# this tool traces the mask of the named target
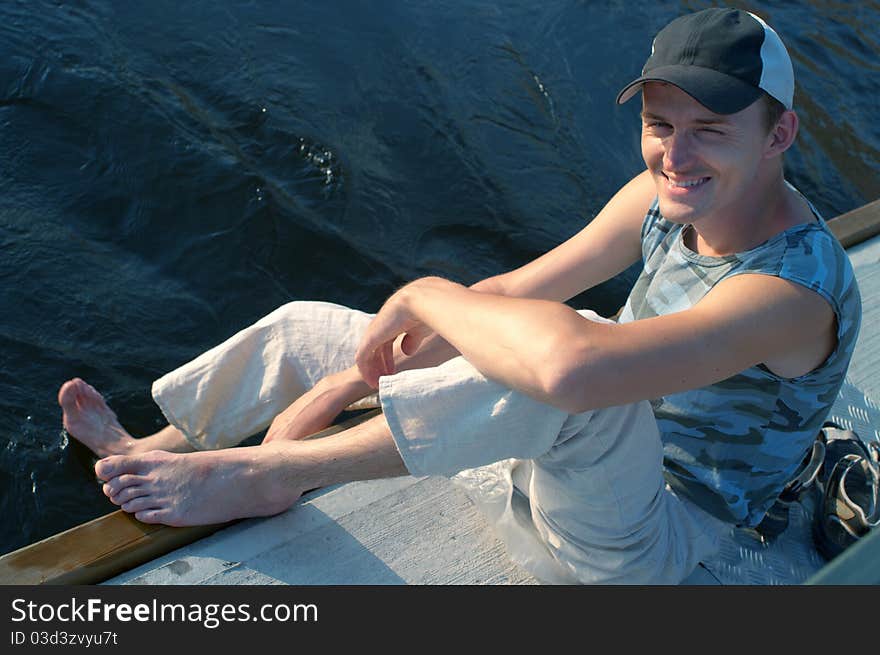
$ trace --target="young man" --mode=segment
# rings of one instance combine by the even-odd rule
[[[511,475],[528,499],[531,514],[527,526],[496,515],[496,526],[516,558],[547,582],[678,583],[718,546],[719,536],[731,523],[756,526],[794,472],[818,431],[842,383],[858,332],[861,300],[846,254],[808,203],[783,179],[782,156],[797,136],[791,63],[779,36],[759,18],[737,9],[709,9],[676,19],[658,34],[642,75],[620,92],[619,103],[642,91],[642,151],[648,169],[625,185],[582,232],[526,266],[466,288],[441,278],[420,279],[395,292],[375,317],[325,303],[292,302],[154,384],[152,393],[171,424],[153,436],[132,440],[98,392],[76,378],[58,392],[66,429],[102,457],[95,469],[110,500],[142,521],[187,525],[274,514],[291,506],[304,490],[346,481],[390,476],[470,473],[512,496]],[[645,265],[617,324],[570,308],[562,302],[624,270],[641,256]],[[299,439],[328,425],[342,409],[377,388],[384,413],[349,430],[316,441]],[[261,446],[223,449],[271,424]]]

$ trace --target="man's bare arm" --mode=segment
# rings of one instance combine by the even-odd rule
[[[513,297],[564,301],[615,276],[641,258],[641,227],[648,209],[656,194],[654,182],[646,170],[634,178],[617,192],[589,224],[568,240],[524,266],[486,281],[494,285],[490,292]]]
[[[733,277],[720,283],[690,310],[620,325],[592,324],[578,336],[573,332],[560,334],[561,367],[548,384],[548,396],[557,405],[573,412],[653,398],[709,385],[761,363],[783,377],[795,377],[808,373],[826,360],[836,346],[836,320],[832,308],[822,297],[800,285],[770,276],[750,274]]]
[[[741,275],[720,283],[693,309],[620,325],[591,322],[558,302],[480,294],[440,278],[421,279],[396,294],[370,327],[357,357],[366,382],[377,385],[379,375],[390,374],[370,352],[408,326],[423,323],[443,337],[487,377],[571,413],[656,397],[717,382],[754,365],[771,361],[786,367],[785,375],[802,375],[821,363],[830,353],[834,343],[834,315],[826,300],[802,286],[765,275]]]

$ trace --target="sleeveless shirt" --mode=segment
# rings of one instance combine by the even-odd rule
[[[825,420],[843,382],[857,338],[861,319],[861,301],[858,286],[848,256],[814,207],[810,206],[818,221],[794,226],[751,250],[718,258],[697,254],[683,243],[684,226],[663,219],[656,198],[642,225],[643,269],[629,296],[619,321],[626,322],[682,311],[693,306],[719,282],[737,274],[769,274],[799,284],[821,295],[832,307],[837,321],[837,345],[826,361],[807,374],[794,378],[780,377],[761,364],[708,386],[651,400],[663,443],[665,478],[672,489],[720,519],[745,526],[756,526],[796,471]]]

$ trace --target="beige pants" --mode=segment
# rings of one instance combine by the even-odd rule
[[[514,560],[546,583],[582,583],[677,584],[695,569],[700,560],[716,552],[726,525],[673,494],[663,482],[661,439],[648,401],[571,415],[489,380],[460,356],[436,367],[406,371],[380,379],[379,400],[399,452],[411,475],[444,475],[465,489],[491,522]],[[284,306],[153,384],[153,396],[169,421],[199,450],[229,447],[267,427],[275,416],[325,375],[351,367],[360,337],[371,319],[371,315],[324,302],[294,302]],[[586,310],[580,314],[592,320],[605,320]]]

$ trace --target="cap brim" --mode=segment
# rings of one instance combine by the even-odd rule
[[[648,82],[665,82],[676,86],[713,112],[719,114],[731,114],[743,110],[757,100],[762,94],[761,89],[732,76],[710,69],[697,66],[676,65],[655,68],[630,83],[621,90],[617,97],[617,103],[622,104],[631,98]]]

